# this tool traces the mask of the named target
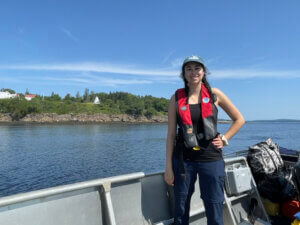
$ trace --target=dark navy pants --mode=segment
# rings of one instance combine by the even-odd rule
[[[175,208],[174,215],[174,225],[188,225],[189,223],[190,200],[195,188],[195,184],[198,174],[199,180],[201,196],[203,201],[206,212],[207,222],[208,225],[223,225],[223,212],[224,190],[224,179],[225,175],[224,166],[224,161],[222,160],[210,162],[195,162],[185,161],[183,162],[185,173],[185,178],[182,177],[182,165],[179,160],[173,157],[174,185]]]

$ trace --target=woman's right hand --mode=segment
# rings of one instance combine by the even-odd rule
[[[164,175],[164,179],[167,184],[171,186],[175,185],[174,184],[174,174],[172,168],[166,168]]]

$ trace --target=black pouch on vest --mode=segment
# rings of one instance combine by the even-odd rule
[[[185,147],[188,149],[191,149],[195,147],[199,147],[198,139],[197,138],[196,134],[194,134],[193,129],[193,127],[191,126],[185,125],[184,127],[183,125],[182,133]]]

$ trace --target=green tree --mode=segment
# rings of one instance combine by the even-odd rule
[[[156,114],[157,113],[155,109],[151,107],[149,108],[148,108],[144,114],[146,117],[150,118]]]
[[[8,88],[2,88],[1,90],[2,92],[6,92],[6,91],[10,93],[10,94],[14,94],[17,93],[13,90]]]
[[[80,95],[79,91],[77,91],[76,95],[75,99],[76,97],[76,102],[81,102],[82,99]]]
[[[56,95],[53,91],[50,97],[47,97],[48,100],[53,101],[60,101],[61,99],[61,98],[57,93]]]
[[[96,95],[94,91],[91,91],[90,96],[89,94],[90,98],[90,101],[94,101],[96,97]]]
[[[84,92],[83,99],[84,102],[90,102],[89,90],[87,87]]]
[[[67,96],[64,97],[64,100],[69,101],[73,100],[72,99],[71,95],[69,93],[65,95]]]
[[[8,109],[11,116],[13,120],[18,120],[24,117],[28,114],[30,113],[34,113],[38,112],[38,107],[36,103],[31,101],[29,102],[24,99],[10,99],[8,106]]]

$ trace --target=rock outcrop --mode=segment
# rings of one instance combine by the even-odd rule
[[[0,122],[12,122],[12,118],[10,117],[9,113],[0,113]]]

